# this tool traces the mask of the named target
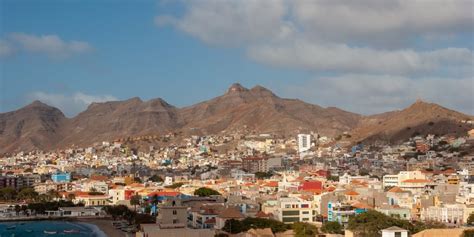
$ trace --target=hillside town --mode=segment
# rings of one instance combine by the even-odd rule
[[[304,236],[417,236],[432,236],[430,230],[442,229],[451,236],[469,229],[474,220],[474,129],[459,137],[414,134],[410,139],[400,144],[349,144],[343,139],[350,134],[344,134],[335,138],[321,136],[316,133],[299,134],[293,137],[283,138],[269,134],[214,136],[195,136],[179,139],[173,134],[158,136],[146,136],[99,143],[89,147],[44,152],[39,151],[10,154],[0,159],[0,220],[22,220],[34,218],[114,218],[113,225],[119,232],[142,237],[163,236]],[[379,215],[386,219],[382,229],[372,229],[359,219]],[[152,140],[166,141],[162,146],[150,145],[145,150],[142,145]],[[37,203],[48,203],[39,209]],[[133,147],[138,143],[141,149]],[[121,211],[114,210],[127,207]]]

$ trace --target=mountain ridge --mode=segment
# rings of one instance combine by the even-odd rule
[[[271,133],[287,135],[312,131],[322,135],[334,137],[339,134],[350,133],[352,142],[367,141],[376,139],[401,140],[416,133],[438,132],[443,133],[463,133],[472,127],[467,126],[463,127],[458,123],[462,120],[472,120],[472,116],[448,109],[439,105],[419,100],[404,109],[366,116],[346,111],[336,107],[323,107],[296,99],[281,98],[265,87],[257,85],[249,89],[237,83],[233,83],[224,94],[189,106],[178,108],[159,98],[144,101],[137,96],[126,100],[92,103],[83,111],[71,118],[66,118],[61,111],[40,101],[35,101],[17,110],[0,114],[0,153],[32,150],[37,149],[47,150],[75,146],[86,146],[96,142],[119,139],[124,137],[156,134],[179,131],[185,134],[217,134],[225,132]]]

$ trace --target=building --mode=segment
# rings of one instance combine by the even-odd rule
[[[432,206],[422,209],[421,214],[421,221],[431,221],[442,222],[446,224],[455,226],[459,226],[463,224],[464,214],[464,206],[460,204],[448,204],[441,206]]]
[[[341,224],[346,224],[349,222],[349,218],[358,214],[355,208],[350,205],[345,205],[338,203],[329,202],[328,205],[328,221],[336,221],[340,223]]]
[[[208,229],[190,229],[186,228],[174,229],[162,229],[156,224],[140,224],[140,230],[136,233],[135,237],[164,237],[162,236],[171,237],[215,237],[215,231]]]
[[[232,219],[239,220],[243,220],[245,217],[240,211],[235,208],[231,207],[230,207],[221,211],[216,218],[216,223],[215,228],[217,229],[221,229],[225,226],[225,222],[228,220]]]
[[[278,207],[276,210],[276,216],[278,220],[285,223],[304,222],[314,222],[316,219],[317,213],[311,201],[305,201],[298,198],[289,197],[279,198]]]
[[[309,150],[310,150],[311,146],[311,135],[309,134],[298,134],[298,151],[299,153],[303,153]]]
[[[23,183],[20,177],[14,176],[1,176],[0,179],[0,188],[3,188],[7,187],[12,188],[18,190],[22,188],[23,187]]]
[[[51,175],[51,180],[52,178],[53,182],[59,183],[60,182],[70,182],[71,180],[71,174],[69,173],[56,173]]]
[[[382,237],[408,237],[408,231],[399,227],[395,226],[393,226],[382,230]]]
[[[185,228],[187,225],[187,207],[182,205],[179,199],[171,199],[158,206],[159,210],[158,211],[157,222],[160,229],[166,229]]]
[[[83,203],[85,207],[90,206],[104,206],[109,204],[110,202],[109,196],[107,195],[91,195],[86,193],[76,194],[74,201],[76,203]]]
[[[242,168],[246,171],[250,173],[263,172],[267,172],[269,171],[268,162],[269,157],[247,157],[242,159]]]

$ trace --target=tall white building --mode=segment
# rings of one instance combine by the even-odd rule
[[[298,151],[299,153],[303,153],[307,151],[311,148],[311,135],[309,134],[298,134]]]

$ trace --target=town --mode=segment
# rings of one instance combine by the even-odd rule
[[[0,160],[0,220],[56,219],[69,218],[85,219],[92,218],[114,219],[107,223],[119,232],[140,237],[167,236],[256,236],[460,236],[472,231],[468,228],[474,221],[474,129],[459,137],[416,134],[401,144],[350,144],[343,139],[351,134],[343,134],[335,138],[321,136],[313,132],[286,137],[269,134],[240,134],[180,137],[176,134],[135,137],[94,144],[95,146],[45,152],[39,151],[8,154]],[[152,145],[158,140],[166,145]],[[134,148],[134,144],[140,144],[140,149]]]

